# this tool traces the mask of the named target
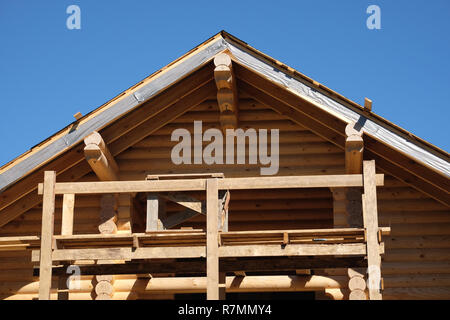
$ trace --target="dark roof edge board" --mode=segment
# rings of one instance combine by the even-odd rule
[[[280,86],[288,88],[297,95],[311,102],[318,107],[339,117],[348,122],[358,122],[362,124],[364,132],[384,142],[399,151],[407,154],[416,160],[449,177],[450,173],[450,162],[430,152],[423,147],[420,142],[410,140],[401,136],[386,124],[382,125],[366,117],[361,113],[357,112],[306,84],[269,63],[264,61],[265,57],[257,52],[252,52],[226,34],[220,33],[227,38],[220,37],[203,47],[198,48],[193,54],[182,59],[173,68],[166,70],[158,77],[149,81],[131,94],[127,95],[107,108],[91,119],[79,125],[77,129],[72,131],[56,140],[0,174],[0,192],[4,190],[30,172],[78,143],[94,130],[100,130],[107,125],[178,81],[203,65],[220,52],[228,49],[237,61]]]
[[[430,152],[421,146],[419,142],[403,137],[385,124],[378,123],[367,117],[362,113],[357,112],[291,76],[286,74],[285,71],[281,70],[250,53],[239,44],[235,42],[231,39],[227,39],[226,43],[229,50],[237,61],[247,67],[252,69],[262,76],[283,87],[288,88],[297,95],[311,102],[318,107],[341,118],[347,123],[354,122],[361,124],[365,133],[391,146],[401,152],[406,154],[429,167],[449,177],[450,177],[450,164],[448,160],[440,157]]]
[[[123,98],[101,112],[93,118],[79,125],[76,130],[72,131],[32,154],[29,157],[14,165],[0,175],[0,192],[4,190],[27,174],[52,158],[67,150],[81,141],[91,132],[100,130],[107,125],[157,94],[186,76],[206,63],[218,53],[226,49],[225,40],[221,37],[207,46],[199,50],[172,68],[166,71],[137,90]]]

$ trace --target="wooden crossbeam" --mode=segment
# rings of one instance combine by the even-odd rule
[[[261,244],[222,246],[217,248],[217,256],[221,258],[269,257],[312,256],[330,256],[339,255],[351,257],[363,257],[367,255],[367,248],[365,243],[339,243],[337,244],[289,244],[284,246],[269,244]],[[129,247],[122,247],[79,249],[58,249],[53,251],[52,255],[53,261],[92,260],[120,260],[129,261],[137,259],[153,259],[156,257],[159,259],[192,258],[206,258],[207,254],[205,246],[197,246],[187,246],[141,247],[137,248]],[[32,250],[32,262],[40,262],[39,258],[40,250]],[[384,245],[379,245],[379,252],[384,254]],[[217,268],[213,264],[210,269],[212,273]],[[215,256],[212,256],[210,262],[215,261]],[[217,283],[214,278],[212,283]]]
[[[217,55],[214,59],[214,63],[215,67],[214,72],[214,76],[216,84],[218,90],[217,97],[220,113],[220,121],[223,132],[227,129],[233,129],[237,128],[238,122],[238,118],[237,114],[238,110],[238,95],[236,85],[236,81],[232,66],[232,61],[229,55],[223,52]]]
[[[119,170],[118,166],[115,160],[109,150],[102,137],[98,132],[94,131],[84,139],[85,144],[84,153],[87,161],[97,176],[101,181],[114,181],[118,180],[118,176]]]
[[[125,193],[146,192],[196,191],[206,190],[206,179],[179,179],[181,180],[141,181],[121,181],[89,182],[66,182],[56,183],[55,188],[55,194],[64,194],[68,193],[79,194]],[[235,178],[230,178],[218,179],[218,190],[262,189],[303,188],[355,187],[363,187],[363,175],[317,175],[315,176],[299,176],[267,177]],[[382,186],[384,183],[384,174],[376,174],[374,180],[375,186]],[[43,189],[43,184],[41,183],[38,188],[38,193],[42,195]]]

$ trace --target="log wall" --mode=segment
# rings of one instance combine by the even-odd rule
[[[450,299],[450,214],[449,209],[392,177],[386,176],[384,187],[378,190],[379,225],[392,227],[392,234],[385,238],[386,252],[383,258],[382,271],[385,289],[383,293],[385,299]],[[314,189],[272,191],[241,190],[232,192],[229,214],[230,230],[318,228],[333,228],[333,198],[330,189]],[[280,167],[278,175],[296,175],[341,174],[345,172],[344,151],[282,116],[246,97],[239,102],[239,128],[280,129]],[[203,120],[203,130],[210,128],[220,128],[218,107],[214,100],[202,104],[133,146],[117,156],[121,180],[143,180],[147,174],[224,172],[227,177],[260,176],[259,165],[174,165],[170,158],[171,149],[177,142],[170,141],[171,132],[178,128],[192,129],[194,120]],[[29,251],[0,252],[0,299],[37,299],[38,279],[32,275],[31,255]],[[147,289],[149,279],[133,276],[115,276],[113,299],[146,299],[171,298],[173,293],[155,292]],[[74,233],[98,233],[100,196],[90,195],[76,197]],[[41,226],[41,207],[37,206],[0,229],[0,236],[39,235]],[[316,282],[328,288],[324,294],[335,299],[347,298],[348,294],[345,270],[334,269],[330,270],[314,270]],[[131,200],[129,196],[120,196],[117,209],[119,218],[118,223],[119,232],[131,232],[130,218]],[[82,289],[70,293],[70,299],[92,299],[96,296],[91,290],[96,286],[93,277],[82,277]],[[55,234],[60,233],[62,199],[56,199]],[[204,228],[205,223],[204,217],[198,216],[181,225],[185,227]],[[166,207],[169,215],[182,208],[168,202]],[[97,177],[92,173],[80,179],[84,181],[95,181]],[[201,200],[204,196],[200,192],[191,194]],[[343,208],[334,208],[337,212]],[[56,298],[56,291],[51,297]]]

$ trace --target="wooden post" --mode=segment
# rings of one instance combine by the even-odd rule
[[[74,207],[75,195],[73,194],[64,194],[63,197],[62,218],[61,234],[64,235],[72,235],[73,233],[74,211]]]
[[[363,194],[363,217],[366,234],[367,242],[368,277],[369,299],[372,300],[381,300],[382,296],[380,291],[381,277],[381,259],[378,238],[378,227],[377,204],[375,174],[375,160],[364,161],[363,166],[364,196]]]
[[[358,123],[351,122],[346,126],[345,131],[346,135],[345,150],[345,165],[347,174],[360,174],[362,170],[363,153],[364,147],[364,142],[362,137],[363,133],[362,129]]]
[[[229,55],[225,53],[219,53],[214,59],[215,68],[214,71],[215,82],[218,90],[217,97],[220,113],[220,122],[223,130],[237,128],[238,119],[237,114],[238,110],[237,106],[238,102],[236,82],[232,67],[232,61]]]
[[[206,248],[207,258],[207,300],[217,300],[220,298],[219,291],[219,267],[218,244],[218,183],[217,178],[206,180],[206,189],[207,211],[207,244]]]
[[[45,171],[44,175],[42,221],[41,237],[40,260],[39,295],[39,300],[50,300],[50,296],[52,280],[52,249],[54,229],[55,198],[56,171]]]
[[[146,228],[146,232],[160,230],[164,229],[163,223],[162,225],[162,220],[165,216],[165,209],[164,200],[156,193],[147,193],[147,209]]]

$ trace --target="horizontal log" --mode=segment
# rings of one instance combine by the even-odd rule
[[[260,176],[260,167],[249,167],[241,166],[237,168],[231,165],[225,166],[215,166],[193,167],[183,169],[183,173],[189,174],[198,173],[210,173],[219,172],[224,173],[225,177],[229,178],[240,177],[256,177]],[[304,166],[300,167],[292,166],[285,167],[281,166],[278,171],[279,176],[315,175],[324,175],[328,174],[333,175],[345,173],[344,165],[334,165],[325,167],[323,166]],[[169,174],[177,172],[172,169],[145,170],[135,171],[120,171],[120,180],[137,180],[144,179],[149,174]]]
[[[425,275],[406,275],[408,276],[389,275],[383,276],[384,283],[384,287],[387,288],[416,287],[416,288],[421,287],[450,287],[450,274],[427,274]]]
[[[270,121],[289,120],[288,118],[281,115],[269,109],[265,109],[247,110],[244,109],[239,111],[238,117],[239,121],[244,122],[266,121]],[[174,123],[191,123],[194,121],[201,121],[205,124],[206,123],[219,123],[219,110],[207,110],[203,111],[197,109],[189,112],[171,122]]]
[[[409,275],[432,274],[450,274],[450,261],[432,261],[426,262],[425,260],[421,262],[383,262],[382,267],[382,275]]]
[[[422,261],[450,261],[450,250],[446,249],[388,249],[382,259],[383,263],[386,262],[404,262],[413,261],[417,262]]]
[[[256,122],[250,121],[245,121],[239,122],[239,128],[246,130],[250,128],[257,130],[264,129],[270,130],[277,129],[281,131],[288,132],[294,131],[292,132],[306,131],[305,127],[299,125],[289,120],[278,120],[274,121],[260,121]],[[194,125],[193,121],[182,123],[170,123],[165,125],[161,128],[152,134],[156,136],[161,135],[171,135],[174,130],[182,128],[187,130],[192,133],[194,132]],[[220,123],[202,123],[202,130],[203,132],[209,129],[220,129]]]
[[[418,236],[441,235],[450,235],[450,223],[418,223],[416,224],[391,224],[391,235],[396,237],[401,236]]]
[[[235,170],[241,168],[244,170],[247,168],[252,168],[268,167],[268,165],[262,165],[257,159],[256,163],[249,163],[247,151],[246,154],[245,163],[238,165],[236,156],[236,154],[232,164],[226,164],[225,153],[224,151],[223,160],[224,164],[213,164],[209,165],[205,163],[202,157],[198,158],[192,158],[190,163],[184,163],[175,165],[170,157],[163,159],[128,160],[122,160],[118,161],[118,164],[122,170],[126,171],[143,170],[173,170],[175,166],[178,172],[183,172],[187,169],[191,170],[197,168],[201,169],[207,167],[213,169],[217,172],[221,172],[219,168],[230,166],[234,168]],[[340,154],[330,154],[326,156],[315,154],[306,154],[301,156],[295,155],[287,155],[279,158],[279,166],[318,166],[320,165],[325,167],[329,165],[333,166],[345,164],[345,161]],[[200,162],[200,164],[196,164],[195,162]]]
[[[328,143],[322,138],[316,135],[309,131],[299,131],[285,132],[281,131],[279,135],[279,144],[292,143],[297,143],[301,144],[306,143]],[[157,135],[159,136],[152,135],[136,143],[133,147],[137,148],[168,147],[172,147],[178,143],[177,141],[171,141],[171,133],[166,135]]]
[[[379,212],[379,225],[403,224],[426,223],[450,223],[450,214],[446,212],[442,211],[433,211],[412,211],[390,212]]]
[[[325,209],[317,209],[303,210],[284,210],[262,211],[236,211],[234,210],[229,212],[229,223],[248,221],[250,222],[257,221],[281,221],[304,220],[333,220],[332,211]],[[189,220],[195,222],[204,221],[204,217],[197,216]],[[285,226],[289,226],[288,221]]]
[[[231,277],[226,277],[226,288],[227,292],[263,292],[286,291],[309,291],[322,290],[326,288],[346,288],[348,279],[345,277],[332,277],[316,276],[247,276],[243,277],[239,276]],[[206,292],[206,277],[172,277],[170,278],[126,279],[117,279],[114,283],[115,295],[119,292],[135,292],[194,293]],[[0,283],[0,294],[34,294],[38,292],[39,282],[29,282],[18,283],[13,288]],[[79,292],[89,293],[94,287],[91,280],[81,280]],[[53,280],[52,289],[57,287],[57,280]],[[56,292],[55,288],[51,292]]]
[[[423,248],[450,248],[450,235],[432,236],[402,236],[394,237],[390,236],[386,237],[383,237],[383,241],[384,241],[388,249],[392,249]]]
[[[388,300],[450,300],[450,287],[434,287],[426,288],[428,287],[420,288],[413,287],[409,288],[391,288],[383,290],[383,299]]]
[[[331,154],[340,154],[340,157],[343,157],[342,150],[331,144],[318,142],[320,143],[307,143],[303,144],[299,143],[281,144],[279,146],[279,151],[278,156],[281,158],[287,155],[307,155],[312,154],[316,157],[326,157]],[[140,148],[131,148],[115,158],[118,160],[140,160],[145,159],[152,161],[155,159],[166,159],[170,160],[173,147],[150,147],[144,148],[138,147]],[[247,144],[243,145],[235,145],[234,150],[245,147],[247,158],[249,154],[258,156],[258,152],[254,153],[248,150],[258,150],[259,145]],[[202,146],[205,147],[211,142],[205,141]],[[275,157],[277,154],[272,152],[270,156]]]

